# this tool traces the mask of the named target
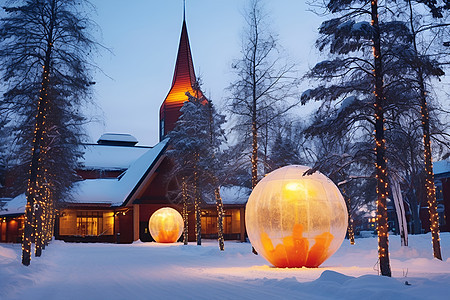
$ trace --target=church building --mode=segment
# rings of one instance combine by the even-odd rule
[[[197,97],[204,97],[197,85],[185,18],[183,18],[180,40],[171,87],[160,108],[160,142],[153,147],[137,146],[138,141],[130,134],[103,134],[96,144],[85,145],[85,154],[77,171],[81,180],[75,183],[72,192],[72,199],[68,199],[66,206],[60,209],[55,225],[55,238],[69,242],[96,242],[129,243],[139,240],[146,242],[153,240],[148,229],[149,218],[155,211],[163,207],[173,207],[181,213],[181,205],[172,202],[169,196],[170,192],[179,188],[176,179],[167,176],[174,163],[165,154],[171,142],[165,137],[175,126],[180,114],[180,109],[188,99],[186,92]],[[225,209],[224,226],[224,238],[245,241],[244,209],[250,190],[236,187],[223,187],[221,191]],[[3,199],[4,206],[0,213],[0,242],[20,242],[22,237],[26,200],[24,194],[12,199]],[[217,212],[214,199],[204,199],[201,212],[202,238],[217,238]],[[195,222],[193,208],[189,214],[189,240],[195,240]]]

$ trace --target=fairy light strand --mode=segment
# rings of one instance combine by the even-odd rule
[[[376,184],[377,199],[376,203],[377,209],[376,218],[377,222],[378,242],[378,255],[380,263],[381,274],[384,276],[391,276],[391,272],[389,258],[389,252],[388,248],[389,244],[387,207],[386,202],[388,195],[387,166],[386,151],[386,141],[384,137],[385,126],[384,111],[383,105],[385,100],[383,93],[383,78],[382,71],[381,48],[380,31],[378,17],[378,0],[371,0],[371,24],[374,30],[372,39],[373,45],[374,68],[373,73],[375,84],[374,94],[375,98],[374,108],[375,126],[375,148],[376,160],[375,165],[377,186]]]
[[[216,187],[214,191],[215,193],[216,203],[218,216],[217,221],[218,237],[219,247],[221,251],[224,251],[224,246],[223,225],[223,221],[224,215],[223,202],[220,193],[220,188]]]
[[[426,93],[422,85],[421,89],[423,93],[421,96],[421,110],[423,134],[424,155],[425,173],[425,186],[429,215],[430,227],[432,238],[431,243],[432,241],[433,256],[442,261],[442,256],[440,246],[439,217],[437,209],[436,196],[436,191],[435,187],[431,152],[431,148],[429,124],[429,116],[426,99]]]

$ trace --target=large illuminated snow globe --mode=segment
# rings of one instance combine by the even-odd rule
[[[151,216],[149,220],[149,230],[151,235],[156,242],[161,243],[173,243],[177,241],[181,235],[183,230],[184,225],[182,217],[178,211],[174,209],[169,207],[165,207],[157,210]]]
[[[346,233],[348,216],[345,202],[340,192],[334,183],[324,175],[319,172],[303,176],[309,167],[297,165],[293,165],[280,168],[270,173],[257,184],[250,196],[246,206],[245,222],[249,239],[255,249],[267,260],[276,267],[317,267],[333,254],[341,245]]]

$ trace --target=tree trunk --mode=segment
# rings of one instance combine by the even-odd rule
[[[354,229],[353,220],[351,216],[350,203],[350,198],[344,193],[343,194],[346,203],[348,215],[348,225],[347,229],[349,240],[351,244],[352,245],[356,244],[355,243]]]
[[[372,40],[373,44],[374,66],[375,92],[375,121],[376,163],[377,193],[377,221],[378,243],[378,250],[381,273],[384,276],[391,276],[388,245],[388,221],[386,200],[388,193],[388,185],[386,167],[386,150],[384,134],[384,109],[383,78],[382,67],[381,48],[380,31],[378,19],[378,0],[372,0],[371,5],[372,26],[374,31]]]
[[[439,232],[439,217],[437,212],[436,193],[435,189],[433,169],[431,153],[429,115],[427,105],[427,99],[424,76],[420,65],[417,69],[417,78],[419,83],[421,108],[423,136],[424,152],[425,176],[425,189],[428,207],[430,222],[430,228],[432,236],[433,254],[435,258],[442,260]],[[418,55],[415,29],[413,19],[413,13],[411,1],[408,1],[410,12],[410,23],[413,39],[413,43],[416,55]]]
[[[48,224],[49,220],[48,209],[48,203],[46,203],[43,209],[43,215],[42,222],[43,226],[42,239],[42,250],[45,250],[47,241],[48,230],[49,230]]]
[[[415,157],[413,147],[410,147],[411,173],[410,185],[409,189],[410,191],[408,195],[412,219],[412,229],[410,232],[414,234],[420,234],[421,232],[422,226],[420,218],[421,197],[418,195],[417,188],[420,184],[416,179],[417,170],[415,162]]]
[[[411,205],[411,209],[413,221],[413,225],[412,223],[413,228],[412,232],[415,234],[421,234],[422,232],[422,224],[420,218],[420,202],[418,203],[417,199],[418,195],[416,194],[415,193],[412,197],[416,200],[412,200],[414,205]]]
[[[42,189],[40,176],[42,176],[42,173],[40,159],[43,145],[42,142],[45,132],[45,119],[48,102],[48,94],[51,59],[51,54],[53,50],[53,36],[55,11],[56,7],[55,1],[52,1],[51,6],[52,13],[48,31],[45,59],[43,67],[42,79],[37,108],[37,113],[35,119],[35,129],[33,138],[31,160],[29,172],[29,178],[27,188],[27,202],[25,218],[23,243],[22,246],[22,264],[28,266],[31,260],[31,242],[33,234],[33,223],[35,222],[35,215],[34,206],[38,203],[37,199],[41,189]],[[35,236],[41,234],[34,232],[34,233]]]
[[[49,240],[49,236],[51,229],[51,224],[52,218],[50,210],[52,209],[50,201],[47,202],[49,203],[46,203],[44,211],[44,237],[42,249],[45,250],[45,248],[48,244]],[[47,187],[47,196],[49,200],[51,199],[49,195],[49,190]]]
[[[258,143],[257,120],[257,108],[256,85],[256,53],[257,41],[256,39],[254,46],[252,65],[253,84],[252,87],[252,129],[251,127],[252,133],[252,154],[251,158],[252,168],[251,172],[252,180],[252,190],[254,189],[258,181]],[[252,245],[252,253],[256,255],[258,254],[255,248]],[[255,34],[256,38],[259,35]]]
[[[43,237],[44,230],[43,221],[43,208],[42,201],[36,202],[35,209],[35,257],[40,257],[42,253]]]
[[[34,137],[33,137],[31,161],[30,165],[27,192],[27,201],[24,228],[24,233],[22,245],[22,264],[28,266],[31,260],[31,244],[34,236],[36,237],[35,225],[36,221],[35,211],[36,207],[39,203],[38,198],[40,186],[39,178],[41,175],[40,156],[42,148],[42,140],[44,132],[43,126],[44,124],[44,116],[46,112],[47,98],[46,90],[48,86],[48,68],[45,67],[49,65],[49,61],[50,55],[44,66],[42,85],[42,88],[39,95],[38,106],[38,111],[36,116]]]
[[[197,196],[195,199],[195,210],[196,228],[196,239],[197,245],[201,245],[201,211],[199,207],[199,203],[198,198]]]
[[[218,233],[218,237],[219,247],[222,252],[224,249],[224,245],[223,226],[223,219],[224,213],[222,199],[220,193],[220,189],[217,185],[214,192],[215,192],[216,203],[218,215],[217,221]]]
[[[253,190],[257,183],[257,179],[258,177],[257,173],[258,159],[258,150],[257,137],[258,137],[257,133],[256,112],[256,100],[255,97],[253,102],[252,123],[252,155],[251,159],[252,165],[252,190]],[[258,254],[255,248],[252,245],[252,252],[256,255]],[[256,91],[253,92],[256,93]]]
[[[26,211],[25,214],[24,229],[22,245],[22,264],[27,266],[30,264],[31,256],[31,245],[33,229],[32,223],[33,217],[33,213],[32,211],[34,204],[33,196],[29,195],[27,197]]]
[[[263,128],[262,128],[264,131],[264,136],[262,140],[263,146],[263,175],[267,173],[269,150],[269,127],[268,120],[267,111],[264,112],[265,118],[264,123],[265,123]]]
[[[258,178],[258,143],[257,120],[257,84],[256,73],[257,69],[256,64],[256,56],[258,49],[258,28],[256,23],[255,28],[255,40],[253,44],[253,49],[251,65],[252,83],[252,102],[251,121],[252,143],[252,152],[251,161],[252,167],[251,171],[252,181],[252,191],[257,184]]]
[[[257,143],[258,137],[257,129],[256,116],[256,102],[254,102],[254,109],[252,119],[252,150],[251,161],[252,167],[251,171],[252,181],[252,188],[253,190],[258,181],[258,141]]]
[[[201,245],[201,217],[200,200],[198,172],[196,167],[195,166],[194,170],[194,204],[195,216],[196,224],[195,228],[196,234],[196,239],[197,245]],[[196,160],[195,165],[196,166],[197,166],[198,158],[198,154],[195,154]]]
[[[24,226],[24,233],[22,247],[22,264],[27,266],[30,264],[31,256],[31,248],[32,236],[36,234],[33,229],[33,223],[35,223],[35,205],[38,204],[37,198],[39,194],[40,184],[38,179],[41,175],[40,156],[42,149],[42,141],[44,133],[44,129],[47,100],[47,90],[49,83],[49,69],[50,63],[51,43],[48,46],[46,57],[46,61],[43,69],[42,86],[39,96],[38,105],[38,111],[36,115],[35,125],[35,129],[32,146],[32,151],[27,191],[27,205]]]
[[[184,224],[183,233],[183,243],[184,245],[188,245],[188,217],[189,219],[188,210],[188,204],[187,189],[187,185],[184,177],[182,180],[182,193],[183,209],[182,214],[183,212],[183,220]]]
[[[49,244],[51,242],[53,235],[54,237],[54,233],[56,218],[56,214],[55,205],[53,201],[52,203],[51,218],[50,229],[48,241]]]
[[[48,234],[47,244],[51,242],[52,238],[54,235],[54,231],[56,219],[56,212],[54,203],[52,200],[51,204],[50,217],[50,223],[49,221],[50,226]]]
[[[429,215],[430,221],[430,228],[432,236],[433,254],[435,258],[442,260],[441,250],[440,246],[439,227],[439,218],[437,210],[436,195],[431,154],[430,138],[429,123],[429,119],[427,107],[426,94],[422,89],[421,102],[422,123],[423,131],[424,155],[425,165],[425,183],[426,195],[428,206]],[[423,88],[423,80],[421,84]]]

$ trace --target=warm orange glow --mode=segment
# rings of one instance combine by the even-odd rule
[[[177,56],[172,84],[172,85],[160,109],[160,121],[163,122],[162,127],[163,129],[162,136],[173,130],[178,119],[181,114],[180,110],[183,105],[188,99],[185,92],[189,92],[193,96],[199,98],[203,97],[202,91],[194,91],[193,87],[196,85],[196,79],[190,47],[186,24],[185,20],[183,22],[182,29]]]
[[[264,231],[261,235],[261,241],[266,255],[265,256],[270,263],[278,267],[296,267],[300,266],[311,267],[317,267],[329,257],[328,252],[331,242],[333,239],[333,235],[328,232],[322,233],[314,238],[315,243],[309,250],[309,243],[308,239],[302,236],[303,232],[302,224],[295,224],[291,236],[284,237],[281,244],[279,244],[274,248],[271,240]]]
[[[166,207],[167,208],[162,208],[153,213],[149,221],[149,229],[150,233],[156,242],[161,243],[172,243],[176,242],[181,235],[183,228],[183,221],[181,216],[179,212],[172,208]]]
[[[248,201],[246,209],[246,225],[249,238],[254,248],[275,267],[318,267],[338,249],[344,239],[347,227],[347,212],[345,202],[337,187],[327,178],[318,172],[312,175],[302,176],[309,167],[299,166],[289,166],[274,171],[262,179],[254,189]]]
[[[182,106],[185,101],[188,101],[188,97],[186,96],[186,92],[189,92],[191,95],[196,96],[196,95],[193,90],[191,85],[191,81],[189,77],[185,78],[179,78],[171,89],[166,98],[164,102],[166,106],[166,107],[175,106]]]

